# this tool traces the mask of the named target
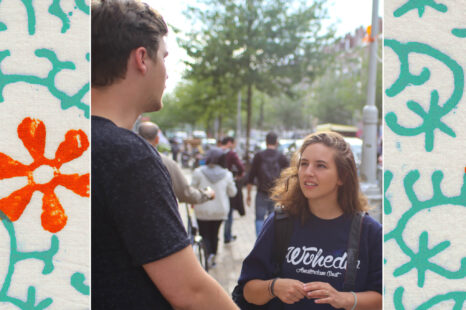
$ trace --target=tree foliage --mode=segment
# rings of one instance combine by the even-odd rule
[[[212,94],[209,101],[202,104],[215,106],[218,113],[234,102],[234,93],[246,88],[247,136],[248,141],[251,124],[253,90],[257,90],[271,96],[275,96],[283,94],[292,95],[293,86],[304,80],[312,81],[324,62],[323,47],[333,35],[321,29],[321,23],[326,14],[323,0],[314,1],[312,5],[303,0],[201,0],[201,6],[189,8],[186,14],[193,22],[192,29],[186,35],[186,39],[180,41],[191,60],[187,62],[188,67],[187,78],[209,85]]]
[[[316,80],[308,96],[313,115],[318,118],[320,123],[328,123],[326,122],[354,125],[362,115],[362,111],[367,99],[368,73],[368,65],[369,59],[368,50],[366,46],[361,46],[350,53],[345,52],[335,55],[333,61],[329,62],[329,66],[326,71],[320,78]],[[376,93],[375,103],[378,110],[380,119],[382,111],[382,64],[378,61],[377,70]]]

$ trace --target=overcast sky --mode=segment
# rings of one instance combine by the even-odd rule
[[[344,36],[347,32],[352,32],[360,26],[366,27],[371,24],[372,14],[372,0],[328,0],[328,14],[330,18],[329,23],[336,23],[337,36]],[[195,5],[196,0],[143,0],[160,12],[163,16],[166,22],[180,29],[185,29],[189,24],[182,12],[186,9],[188,4]],[[182,59],[186,59],[186,55],[182,49],[178,47],[174,33],[170,32],[166,39],[169,55],[166,60],[167,71],[169,77],[167,81],[167,92],[171,92],[182,79],[182,74],[185,68]],[[383,8],[383,0],[379,0],[379,16],[382,16]]]

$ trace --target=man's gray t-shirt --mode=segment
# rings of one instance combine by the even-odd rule
[[[143,269],[142,265],[158,260],[177,252],[189,245],[189,240],[179,214],[176,199],[173,192],[169,175],[158,154],[151,145],[131,131],[118,127],[111,121],[104,118],[92,116],[92,167],[91,171],[92,193],[92,260],[92,309],[172,309]]]

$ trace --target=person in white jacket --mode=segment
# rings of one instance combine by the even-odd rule
[[[199,227],[199,231],[206,243],[207,251],[209,255],[209,265],[215,266],[215,256],[217,252],[218,242],[218,235],[220,226],[223,221],[227,219],[229,210],[229,197],[233,197],[237,194],[237,189],[231,172],[221,166],[222,160],[225,160],[225,153],[220,148],[211,148],[206,155],[206,165],[195,169],[192,176],[192,186],[199,188],[211,187],[215,192],[215,199],[199,204],[195,204],[194,208]]]

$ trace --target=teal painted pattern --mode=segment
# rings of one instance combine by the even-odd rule
[[[397,115],[392,112],[386,113],[385,118],[387,126],[397,134],[403,136],[414,136],[425,133],[425,150],[429,152],[433,150],[434,146],[435,132],[437,129],[446,134],[452,137],[456,137],[454,130],[440,119],[452,111],[456,107],[463,96],[464,86],[464,73],[462,67],[454,60],[445,54],[426,44],[415,42],[402,43],[393,39],[384,39],[384,45],[390,47],[397,55],[400,61],[400,74],[397,80],[385,91],[387,96],[394,97],[403,91],[406,87],[414,85],[418,86],[426,83],[430,78],[431,74],[428,68],[424,68],[420,74],[416,75],[411,73],[408,58],[409,54],[414,53],[427,55],[445,64],[452,71],[454,78],[454,88],[453,92],[446,102],[442,104],[439,103],[439,95],[437,90],[431,91],[431,98],[429,108],[427,111],[417,102],[413,100],[407,101],[407,107],[416,114],[423,120],[422,124],[416,127],[406,127],[399,124]]]
[[[84,96],[89,92],[90,87],[89,83],[84,84],[77,93],[69,95],[58,89],[55,84],[56,76],[59,73],[64,69],[75,70],[76,66],[71,61],[60,61],[53,50],[47,49],[37,49],[35,52],[36,57],[45,58],[51,62],[52,68],[49,73],[44,79],[37,76],[13,74],[5,74],[2,72],[0,66],[0,103],[4,101],[3,93],[3,89],[9,84],[21,82],[25,82],[30,84],[41,85],[47,88],[53,96],[60,100],[62,109],[65,110],[72,107],[76,107],[81,110],[86,118],[89,118],[90,109],[88,104],[87,104],[82,101]],[[10,55],[10,50],[5,50],[0,52],[0,65],[3,60]]]
[[[418,286],[422,288],[425,282],[425,272],[430,271],[448,279],[461,279],[466,277],[466,257],[461,257],[461,267],[457,270],[450,270],[429,261],[429,259],[436,255],[450,246],[450,242],[446,240],[438,244],[431,248],[428,245],[428,232],[424,230],[419,237],[419,249],[415,250],[410,248],[403,238],[403,234],[409,221],[412,220],[415,215],[424,210],[429,210],[432,208],[453,205],[466,207],[466,174],[464,175],[463,184],[460,195],[453,197],[448,197],[442,193],[441,187],[441,183],[444,176],[442,171],[435,171],[432,175],[433,198],[425,201],[419,200],[414,190],[414,185],[420,177],[419,170],[413,170],[406,175],[403,181],[406,195],[411,203],[410,207],[400,218],[395,228],[384,235],[384,242],[394,240],[398,245],[402,252],[410,258],[409,262],[397,268],[393,275],[398,278],[412,269],[416,269],[418,273]],[[389,170],[385,172],[386,181],[385,193],[389,187],[392,175]],[[388,199],[384,202],[390,206]]]
[[[78,292],[84,295],[89,295],[90,293],[90,288],[88,285],[84,284],[85,279],[85,275],[83,273],[77,272],[71,276],[70,283]]]
[[[406,310],[411,309],[466,309],[466,249],[463,244],[466,231],[463,224],[466,213],[466,179],[464,153],[466,146],[466,133],[465,129],[466,107],[464,71],[466,64],[464,54],[465,22],[463,1],[429,0],[393,0],[384,2],[385,7],[384,76],[385,81],[384,98],[384,250],[384,309]]]
[[[397,9],[393,14],[396,17],[400,17],[404,15],[410,11],[417,9],[419,17],[423,17],[426,7],[430,7],[433,9],[443,13],[447,12],[448,10],[447,6],[441,3],[438,3],[433,0],[409,0],[409,1]],[[455,28],[451,31],[453,35],[461,38],[466,38],[466,28]]]
[[[84,0],[75,0],[76,5],[76,9],[77,8],[83,12],[89,15],[90,13],[90,7],[86,4]]]
[[[73,173],[75,177],[89,175],[90,151],[75,152],[88,142],[83,137],[90,137],[90,84],[89,80],[90,54],[89,26],[90,22],[90,0],[0,0],[0,124],[0,200],[1,208],[28,206],[20,217],[12,222],[0,211],[0,309],[41,310],[84,310],[90,308],[89,265],[90,246],[89,241],[89,186],[75,187],[77,180],[70,182],[72,190],[59,186],[51,197],[39,191],[27,197],[21,189],[28,183],[45,184],[61,172],[45,164],[26,175],[15,177],[4,172],[20,162],[26,166],[36,159],[37,154],[45,159],[63,156],[69,159],[59,168]],[[52,233],[41,226],[46,216],[58,213],[65,208],[74,210],[65,215],[66,227]],[[30,126],[21,132],[18,125],[25,119],[30,120]],[[73,190],[81,192],[78,196]]]
[[[48,12],[52,15],[60,19],[62,23],[61,33],[64,33],[70,28],[71,24],[69,17],[74,13],[69,11],[67,15],[62,8],[61,4],[62,0],[53,0],[52,4],[49,7]],[[34,35],[36,32],[36,12],[34,7],[33,0],[21,0],[22,4],[23,4],[27,14],[28,21],[27,26],[29,35]],[[89,15],[90,13],[90,7],[86,4],[84,0],[75,0],[75,8]],[[0,31],[4,31],[7,30],[7,26],[4,23],[0,22]]]
[[[383,201],[384,214],[386,214],[387,215],[392,213],[392,207],[388,196],[387,195],[387,190],[390,186],[391,183],[393,179],[393,174],[391,171],[387,170],[385,171],[384,172],[384,178],[383,182],[384,186],[384,203]]]
[[[466,28],[454,28],[452,31],[452,33],[453,35],[458,37],[461,38],[466,38]]]
[[[430,261],[430,259],[445,250],[450,246],[450,241],[446,240],[429,247],[429,235],[428,231],[423,231],[419,237],[419,249],[414,249],[410,248],[403,236],[409,222],[418,214],[424,210],[430,211],[432,208],[454,206],[454,205],[466,208],[466,174],[464,174],[461,192],[458,196],[449,197],[442,193],[441,187],[441,183],[444,176],[442,172],[437,170],[433,173],[431,178],[433,190],[433,195],[431,199],[422,201],[418,198],[414,189],[414,185],[420,179],[420,174],[418,170],[412,170],[405,176],[403,181],[406,194],[411,203],[409,209],[402,214],[395,228],[384,234],[384,242],[395,241],[403,253],[410,258],[408,262],[396,268],[393,274],[395,278],[402,276],[414,269],[417,271],[417,284],[420,288],[424,287],[427,272],[431,272],[447,279],[462,279],[466,277],[466,257],[461,258],[460,268],[457,270],[452,270],[447,267],[439,265]],[[456,306],[452,309],[463,309],[463,304],[466,298],[466,291],[461,292],[460,291],[442,295],[440,294],[432,298],[415,309],[428,309],[434,305],[449,299],[455,300]],[[390,171],[385,171],[384,180],[384,188],[385,194],[384,202],[385,214],[390,214],[392,210],[390,201],[387,197],[387,193],[393,178],[393,173]],[[394,303],[397,309],[405,309],[402,303],[402,296],[405,289],[401,286],[396,289],[394,296]]]
[[[51,305],[54,299],[50,298],[47,298],[36,303],[36,289],[33,285],[28,288],[28,292],[26,300],[22,300],[8,295],[8,291],[12,284],[12,279],[15,269],[16,264],[24,260],[35,259],[43,262],[44,266],[42,274],[46,275],[51,273],[54,269],[53,260],[54,255],[57,253],[59,246],[59,239],[54,234],[51,238],[51,244],[49,249],[44,251],[28,252],[19,251],[14,226],[0,210],[0,220],[7,232],[10,238],[10,248],[8,272],[3,282],[0,282],[1,286],[0,295],[0,303],[2,302],[10,304],[15,306],[19,309],[26,310],[39,310],[44,309]]]
[[[433,297],[427,301],[416,307],[415,310],[424,310],[432,308],[432,307],[445,301],[454,300],[454,306],[451,310],[462,310],[465,303],[466,297],[466,291],[454,291],[446,294],[440,294]],[[398,287],[394,295],[394,301],[395,309],[400,310],[404,310],[406,309],[403,304],[403,296],[405,289],[402,287]]]
[[[61,1],[63,0],[53,0],[53,2],[50,6],[48,10],[50,14],[55,16],[59,18],[62,22],[62,25],[61,32],[64,33],[70,28],[70,20],[68,16],[72,16],[73,12],[68,12],[68,14],[65,13],[61,6]],[[90,13],[90,9],[83,0],[75,0],[76,5],[75,8],[80,10],[85,13],[89,15]]]
[[[419,17],[422,17],[425,11],[426,7],[429,7],[440,12],[447,12],[447,6],[439,2],[437,2],[433,0],[409,0],[395,11],[393,14],[396,17],[400,17],[412,10],[418,10],[418,13]]]

